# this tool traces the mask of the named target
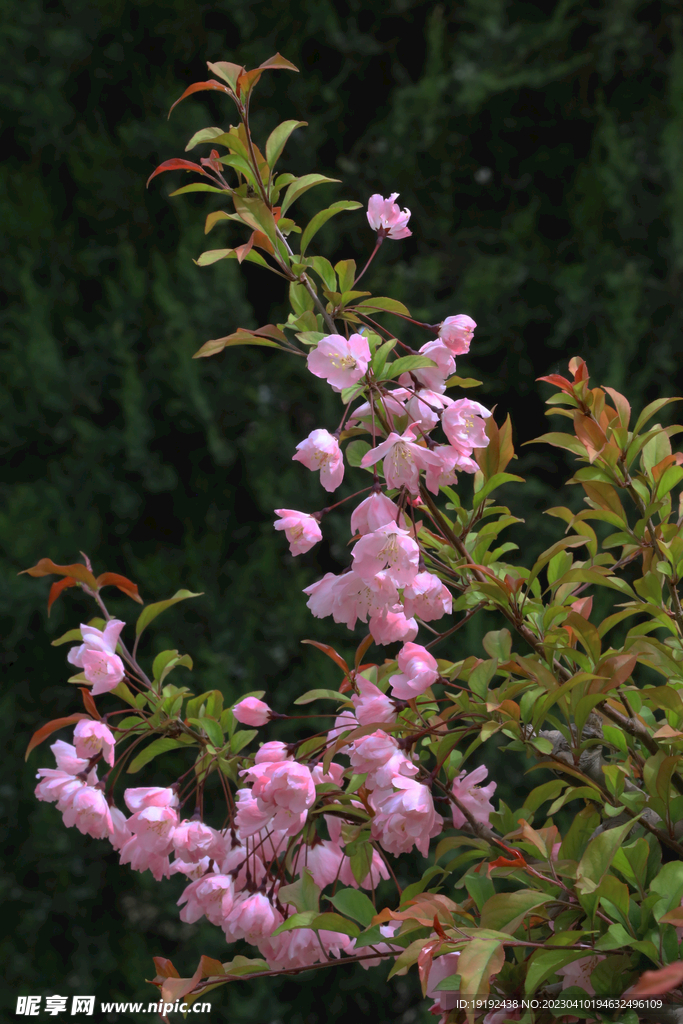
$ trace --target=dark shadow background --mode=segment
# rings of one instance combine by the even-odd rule
[[[65,651],[49,642],[94,612],[71,590],[46,617],[47,581],[16,575],[44,555],[66,564],[87,551],[97,571],[119,571],[136,581],[147,603],[186,587],[205,595],[165,613],[150,629],[141,659],[173,646],[195,658],[194,674],[177,671],[198,692],[219,687],[229,699],[259,687],[279,712],[304,688],[339,685],[330,663],[300,639],[331,639],[350,650],[344,630],[310,618],[301,589],[323,573],[347,564],[348,529],[342,514],[326,518],[326,542],[295,562],[272,527],[273,507],[316,508],[325,503],[314,476],[289,460],[296,443],[316,426],[337,424],[336,402],[299,362],[262,349],[238,349],[207,361],[190,358],[206,339],[285,317],[284,293],[255,267],[227,262],[200,269],[191,262],[204,249],[239,242],[237,227],[220,227],[204,242],[204,214],[221,205],[209,196],[167,197],[189,178],[168,174],[143,187],[154,166],[182,153],[189,135],[209,124],[229,125],[233,109],[220,98],[189,99],[166,121],[167,110],[188,84],[207,77],[204,61],[226,59],[254,67],[278,49],[302,70],[265,74],[255,95],[254,130],[260,140],[283,118],[309,121],[288,145],[280,169],[344,179],[304,195],[292,212],[301,223],[334,200],[397,192],[412,215],[412,239],[384,244],[367,286],[405,301],[417,318],[433,322],[466,311],[478,322],[475,345],[457,370],[485,381],[477,397],[512,417],[519,445],[546,430],[539,375],[563,370],[574,353],[587,358],[594,381],[625,390],[634,407],[680,390],[683,244],[683,51],[679,5],[673,0],[567,0],[551,4],[470,0],[456,5],[397,0],[292,0],[288,5],[272,0],[70,0],[6,0],[0,31],[2,345],[0,349],[0,517],[3,771],[0,787],[6,871],[0,882],[5,930],[0,949],[12,1015],[17,994],[95,994],[102,999],[151,999],[152,954],[171,956],[183,975],[191,973],[201,952],[226,960],[229,955],[216,928],[180,925],[174,903],[183,887],[122,870],[103,844],[63,828],[56,810],[33,800],[34,772],[52,761],[47,746],[22,762],[29,735],[44,721],[78,709],[65,675]],[[243,982],[215,995],[211,1019],[243,1024],[314,1024],[349,1020],[397,1024],[426,1020],[414,977],[384,985],[381,973],[342,968],[267,985]],[[533,537],[527,559],[557,538],[556,523],[542,516],[568,472],[556,449],[526,447],[514,468],[530,481],[503,494]],[[365,258],[374,242],[362,211],[338,216],[318,236],[316,250],[332,259]],[[477,654],[488,622],[459,634],[446,656]],[[173,755],[165,755],[144,778],[156,785],[172,777]],[[110,590],[109,610],[131,622],[139,610]],[[346,494],[365,483],[350,472]]]

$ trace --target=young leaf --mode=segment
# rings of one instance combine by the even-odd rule
[[[143,610],[138,619],[136,625],[136,637],[140,635],[150,622],[165,610],[170,607],[181,601],[199,596],[203,596],[203,592],[195,593],[183,589],[178,591],[172,598],[149,605]]]
[[[347,210],[354,210],[359,208],[361,204],[354,201],[338,201],[327,208],[317,213],[311,220],[304,230],[301,238],[300,253],[303,258],[310,242],[319,229],[332,217],[338,213]]]
[[[409,372],[415,369],[436,365],[434,361],[425,356],[419,355],[412,355],[398,358],[386,366],[381,379],[386,380],[394,379],[404,372]]]
[[[307,174],[293,181],[288,187],[283,201],[281,205],[281,215],[284,216],[289,207],[306,191],[311,188],[324,183],[339,182],[341,179],[332,179],[320,174]]]
[[[90,716],[79,712],[65,717],[53,720],[47,723],[35,732],[28,745],[25,755],[25,762],[30,754],[30,753],[48,737],[58,730],[68,725],[73,724],[81,720],[90,718]]]
[[[167,751],[183,746],[187,745],[180,740],[164,737],[155,740],[145,748],[136,756],[127,769],[127,773],[132,774],[137,772],[141,768],[159,755]]]
[[[308,122],[295,120],[286,120],[276,127],[270,135],[266,143],[265,155],[267,162],[272,171],[282,152],[287,141],[295,129],[303,126],[307,126]]]

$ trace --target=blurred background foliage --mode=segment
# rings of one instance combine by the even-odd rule
[[[189,178],[178,173],[143,184],[159,161],[180,155],[195,129],[231,123],[232,108],[220,98],[189,99],[166,120],[167,109],[189,83],[207,77],[204,61],[226,59],[253,67],[279,49],[302,73],[268,73],[259,83],[252,122],[258,140],[286,117],[309,121],[289,142],[280,168],[298,174],[317,170],[344,181],[304,195],[293,211],[302,224],[323,204],[396,191],[413,214],[411,240],[383,245],[367,287],[404,300],[417,318],[433,322],[463,311],[478,321],[475,343],[457,370],[485,382],[475,397],[512,418],[518,446],[546,430],[538,375],[563,370],[574,353],[586,357],[594,382],[625,390],[634,407],[682,388],[683,180],[683,52],[680,6],[673,0],[562,0],[543,4],[496,0],[436,4],[413,0],[290,0],[165,0],[6,0],[0,32],[3,163],[0,172],[2,343],[0,350],[0,522],[3,746],[7,764],[0,783],[6,871],[1,881],[6,932],[0,948],[12,1013],[17,993],[97,994],[101,999],[151,999],[152,954],[168,955],[188,975],[202,952],[227,960],[221,934],[211,927],[180,925],[174,903],[183,888],[177,877],[163,886],[119,866],[103,844],[63,828],[57,812],[32,798],[35,768],[52,762],[47,746],[22,763],[28,737],[41,722],[77,708],[65,679],[65,651],[49,641],[94,613],[77,592],[67,591],[46,619],[47,582],[15,575],[45,555],[65,564],[88,552],[96,570],[121,572],[136,581],[147,603],[186,587],[204,596],[172,609],[150,627],[142,661],[171,646],[192,654],[196,669],[174,679],[201,691],[218,687],[230,699],[260,688],[279,712],[304,688],[339,685],[333,665],[301,638],[334,639],[341,650],[352,650],[344,630],[310,618],[301,588],[348,562],[346,512],[325,518],[326,542],[294,562],[272,524],[274,507],[318,508],[326,502],[314,476],[290,461],[296,443],[315,427],[337,425],[337,401],[295,360],[260,349],[238,349],[207,361],[190,358],[206,339],[285,317],[284,291],[256,267],[225,262],[201,270],[191,262],[203,249],[240,242],[236,227],[220,227],[204,242],[204,215],[220,205],[207,196],[167,197]],[[213,996],[215,1018],[242,1024],[311,1024],[348,1019],[403,1024],[427,1019],[413,977],[386,986],[377,976],[342,968],[268,984],[243,982]],[[514,468],[530,481],[506,493],[513,512],[527,519],[516,535],[528,559],[556,538],[556,524],[543,515],[569,471],[554,449],[524,447]],[[337,217],[319,234],[317,250],[333,259],[367,257],[373,242],[362,211]],[[442,653],[453,659],[480,652],[481,633],[494,624],[476,622]],[[112,591],[109,610],[130,621],[139,610]],[[172,755],[155,763],[147,783],[164,783],[173,767]]]

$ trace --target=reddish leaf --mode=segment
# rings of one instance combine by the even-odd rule
[[[280,52],[269,58],[260,65],[259,64],[259,69],[286,69],[298,72],[299,70],[296,66],[285,58],[279,53]]]
[[[362,670],[363,666],[361,664],[362,659],[374,641],[372,636],[370,633],[359,645],[356,651],[354,662],[357,671]]]
[[[526,862],[520,851],[510,851],[515,853],[514,859],[511,859],[500,856],[496,860],[489,863],[487,873],[490,877],[490,870],[499,867],[526,867]]]
[[[138,603],[144,604],[139,594],[137,585],[133,583],[125,577],[118,574],[106,572],[97,577],[97,584],[99,589],[110,584],[115,586]]]
[[[49,594],[47,607],[48,611],[48,618],[50,614],[51,607],[63,590],[76,585],[77,581],[71,577],[66,577],[52,584]]]
[[[254,69],[248,72],[244,72],[238,77],[236,85],[237,87],[237,95],[241,98],[247,96],[258,82],[262,74],[262,70],[258,69]]]
[[[179,978],[179,974],[170,960],[162,957],[154,957],[153,960],[158,976],[162,978],[166,978],[170,977]]]
[[[345,661],[331,646],[312,640],[302,640],[301,643],[314,646],[323,652],[332,660],[348,675],[349,669]]]
[[[593,595],[573,601],[570,606],[571,610],[580,615],[587,620],[590,618],[593,602]]]
[[[200,165],[187,160],[176,158],[165,161],[157,167],[147,180],[146,188],[153,178],[159,174],[166,171],[180,169],[178,170],[194,171],[214,181],[211,175],[207,174]]]
[[[75,713],[69,716],[53,720],[47,723],[35,732],[26,750],[25,761],[32,751],[54,732],[68,725],[73,724],[83,719],[89,718],[89,715],[82,713]]]
[[[83,563],[76,563],[65,566],[61,566],[54,563],[51,559],[43,558],[33,567],[19,573],[19,575],[27,573],[33,577],[41,577],[52,574],[72,577],[77,581],[85,584],[93,591],[97,591],[97,583],[93,575]]]
[[[537,378],[537,381],[543,381],[551,384],[570,394],[573,392],[573,385],[566,379],[560,375],[556,374],[552,374],[550,375]]]
[[[640,997],[646,997],[661,995],[669,992],[678,987],[683,981],[683,961],[677,961],[657,970],[644,972],[636,984],[625,993],[623,998]]]
[[[90,691],[85,688],[79,688],[82,695],[83,703],[87,713],[93,718],[97,720],[101,720],[101,717],[98,711]]]
[[[442,937],[447,938],[435,915],[434,922],[438,929],[437,933],[440,937],[437,939],[429,941],[421,949],[417,959],[418,971],[422,989],[423,997],[426,997],[427,986],[434,955],[441,948],[442,942]]]
[[[247,243],[242,244],[234,249],[234,250],[240,265],[251,250],[255,243],[257,232],[252,232],[252,233]],[[271,244],[270,248],[270,252],[273,253],[273,248]]]
[[[232,93],[228,87],[214,80],[210,80],[205,82],[197,82],[188,87],[177,101],[172,105],[169,111],[169,118],[171,113],[175,106],[188,96],[198,91],[211,90],[221,91],[230,96]]]
[[[573,357],[568,364],[570,372],[574,375],[574,382],[587,381],[589,378],[586,362],[580,357]]]

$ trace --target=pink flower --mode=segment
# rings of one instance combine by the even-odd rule
[[[352,766],[357,774],[373,773],[386,764],[399,749],[397,742],[391,735],[380,729],[370,734],[353,741],[353,746],[349,755]]]
[[[442,418],[442,425],[450,444],[464,455],[469,456],[474,448],[486,448],[490,442],[485,430],[485,418],[491,417],[491,412],[479,403],[468,399],[460,399],[452,403],[444,412]]]
[[[236,791],[237,809],[235,817],[235,824],[244,838],[259,832],[271,819],[273,815],[271,808],[266,808],[257,802],[250,789],[244,788]]]
[[[306,552],[322,539],[322,533],[319,523],[312,515],[288,509],[275,509],[276,514],[282,517],[280,521],[276,521],[273,527],[277,530],[284,530],[286,537],[289,542],[291,554],[295,556]]]
[[[389,939],[393,937],[402,925],[402,921],[392,921],[384,925],[380,925],[380,934]],[[397,954],[401,952],[402,947],[396,946],[386,943],[373,943],[372,949],[378,952],[396,952]],[[378,957],[359,961],[363,969],[367,970],[371,967],[377,966],[386,960]],[[365,951],[363,947],[360,950]]]
[[[449,590],[435,574],[424,571],[419,573],[403,591],[403,601],[404,611],[407,617],[417,616],[424,621],[432,621],[452,612],[452,596]]]
[[[293,460],[302,462],[309,470],[320,470],[320,483],[329,492],[336,490],[342,482],[344,475],[343,457],[337,439],[325,429],[316,429],[309,434],[308,438],[297,445],[297,454],[293,455]]]
[[[363,536],[376,531],[381,527],[398,521],[400,512],[397,505],[383,493],[373,493],[356,507],[351,516],[351,530],[354,535],[359,533]]]
[[[137,839],[140,846],[151,853],[161,856],[167,855],[172,849],[172,840],[174,831],[179,823],[178,814],[174,809],[167,807],[149,806],[133,814],[128,823],[130,829]]]
[[[339,844],[325,840],[311,847],[305,847],[302,852],[305,856],[305,865],[311,872],[315,884],[322,888],[334,882],[338,877],[342,861],[343,854]],[[303,856],[300,861],[304,863]]]
[[[377,232],[381,238],[387,237],[396,240],[408,237],[413,233],[406,227],[411,214],[407,208],[401,211],[395,201],[400,193],[394,193],[387,200],[378,194],[373,194],[369,200],[367,214],[367,218],[371,228]]]
[[[272,938],[266,937],[259,939],[257,943],[259,950],[272,968],[293,968],[310,966],[323,960],[326,954],[338,957],[341,951],[348,954],[352,951],[354,940],[343,934],[322,929],[317,933],[311,929],[297,929]],[[290,913],[294,912],[294,908],[290,907]]]
[[[445,1013],[455,1008],[460,997],[459,991],[436,991],[436,986],[442,981],[457,974],[459,953],[455,952],[440,956],[433,960],[428,976],[428,980],[426,992],[427,997],[436,1000],[433,1010],[439,1013]]]
[[[272,905],[269,900],[264,894],[257,892],[246,896],[242,895],[235,902],[230,912],[224,919],[222,924],[228,940],[244,939],[253,943],[264,937],[269,937],[278,925],[283,922],[283,917]]]
[[[412,421],[416,423],[426,432],[430,431],[438,424],[443,409],[451,404],[453,400],[436,392],[426,389],[422,389],[410,397],[406,404],[406,409]]]
[[[408,852],[415,846],[426,857],[428,853],[429,840],[441,832],[443,825],[443,818],[435,811],[431,794],[428,788],[414,779],[400,775],[391,780],[395,791],[389,796],[378,801],[373,798],[373,802],[377,808],[372,825],[372,838],[377,839],[386,851],[395,855]]]
[[[404,387],[385,394],[379,399],[375,399],[391,427],[395,418],[399,418],[406,415],[406,410],[404,404],[410,393]],[[355,408],[349,418],[349,426],[356,422],[365,422],[370,426],[373,420],[373,407],[369,402],[365,402]]]
[[[424,388],[436,393],[444,393],[446,379],[454,372],[456,367],[455,360],[451,352],[441,340],[436,340],[425,344],[419,349],[420,353],[433,361],[437,365],[418,368],[400,375],[399,383],[407,388],[414,388],[413,376]]]
[[[271,710],[266,703],[252,696],[243,699],[233,707],[233,713],[238,722],[254,727],[259,727],[264,725],[270,720]]]
[[[590,976],[600,962],[606,958],[597,954],[596,956],[589,956],[575,961],[563,967],[556,972],[562,979],[562,990],[575,985],[584,989],[587,994],[591,996],[595,995],[595,991],[591,983]]]
[[[131,812],[137,812],[148,807],[178,807],[178,796],[172,788],[152,787],[140,787],[138,788],[128,788],[124,793],[124,801]]]
[[[353,549],[353,571],[364,581],[369,582],[381,571],[386,569],[393,582],[398,586],[408,585],[418,573],[419,548],[415,540],[410,536],[408,531],[402,529],[392,522],[360,538]]]
[[[108,837],[111,844],[115,850],[119,851],[132,838],[132,834],[128,826],[128,821],[122,811],[113,806],[110,809],[110,813],[113,829],[112,833]]]
[[[476,323],[472,318],[464,314],[447,317],[440,326],[438,336],[454,355],[468,354]]]
[[[245,835],[247,826],[254,831],[259,812],[267,817],[264,824],[272,820],[272,828],[285,830],[288,835],[296,835],[305,822],[307,811],[315,801],[315,785],[309,769],[295,761],[257,763],[251,768],[239,772],[253,782],[251,795],[257,807],[253,807],[246,797],[241,799],[236,824]]]
[[[339,873],[339,880],[341,884],[356,888],[362,888],[368,890],[372,890],[376,889],[381,879],[387,880],[389,877],[389,872],[385,863],[379,853],[373,848],[370,868],[367,874],[362,880],[360,884],[357,882],[352,870],[350,858],[344,855],[341,865],[341,869]]]
[[[81,632],[84,642],[80,647],[71,649],[67,655],[67,660],[72,664],[83,669],[87,680],[94,684],[91,692],[93,696],[108,692],[115,688],[124,677],[123,663],[115,651],[120,633],[125,623],[120,620],[112,619],[107,624],[103,632],[85,624],[81,624]]]
[[[142,845],[139,840],[138,836],[134,836],[124,844],[120,851],[120,864],[130,864],[132,870],[142,872],[149,870],[157,881],[170,877],[170,862],[168,857]]]
[[[364,580],[352,571],[339,576],[329,573],[321,580],[303,590],[309,597],[307,605],[315,617],[322,618],[331,614],[336,622],[345,624],[348,629],[353,629],[358,618],[365,623],[368,616],[378,615],[388,607],[393,607],[398,600],[398,589],[387,573],[379,572],[372,579]]]
[[[76,826],[82,834],[87,834],[95,838],[103,839],[113,834],[114,828],[106,798],[101,790],[86,785],[75,794],[69,806],[64,812],[64,823],[66,827]]]
[[[308,369],[316,376],[327,380],[335,391],[340,391],[358,382],[366,373],[371,357],[368,341],[361,333],[351,334],[348,340],[341,335],[333,334],[321,339],[316,348],[311,350],[307,358]]]
[[[328,731],[328,740],[330,743],[341,735],[357,728],[359,724],[353,712],[346,710],[335,718],[334,728]],[[335,819],[327,816],[328,825],[331,820],[335,824]],[[338,835],[333,835],[330,832],[331,838],[338,840]]]
[[[466,775],[464,770],[453,780],[452,793],[472,815],[479,823],[489,825],[489,815],[494,812],[494,808],[490,802],[490,798],[494,793],[497,786],[496,782],[490,782],[485,788],[479,785],[486,777],[488,773],[487,767],[483,765]],[[453,824],[455,828],[462,828],[467,820],[462,812],[453,804]]]
[[[424,693],[435,682],[439,675],[436,660],[424,647],[414,643],[406,643],[398,656],[398,665],[401,672],[390,677],[389,682],[394,696],[401,700],[408,700]]]
[[[354,705],[357,719],[361,725],[368,725],[381,722],[395,722],[397,713],[395,707],[390,699],[377,687],[362,676],[358,676],[356,680],[360,695],[354,694],[350,697]]]
[[[180,912],[180,919],[187,923],[194,923],[204,915],[212,923],[220,927],[233,909],[234,901],[234,882],[228,875],[211,873],[188,885],[177,902],[178,906],[185,905]]]
[[[414,495],[419,494],[419,471],[431,465],[441,468],[441,463],[428,449],[417,444],[415,440],[417,425],[411,424],[401,436],[392,431],[386,440],[366,453],[361,462],[361,467],[366,468],[384,459],[383,470],[388,488],[399,488],[404,486]]]
[[[397,604],[391,608],[384,609],[371,617],[369,621],[369,629],[376,644],[385,645],[397,642],[406,642],[414,640],[418,632],[418,628],[415,618],[407,618],[401,605]]]
[[[184,820],[173,830],[172,841],[176,857],[186,863],[196,863],[205,857],[214,855],[220,845],[219,837],[215,830],[198,820]]]
[[[58,769],[72,775],[76,775],[86,770],[89,762],[89,758],[79,756],[74,746],[58,739],[50,748],[54,754]]]
[[[268,741],[259,748],[255,755],[255,762],[258,764],[268,762],[279,762],[291,759],[291,755],[288,754],[287,744],[281,741]]]
[[[114,752],[115,740],[113,735],[109,729],[103,722],[84,719],[77,723],[74,732],[75,748],[79,758],[90,759],[101,751],[104,759],[109,765],[114,766]]]
[[[38,800],[57,804],[59,809],[63,810],[70,806],[77,793],[87,785],[84,781],[71,774],[60,769],[39,769],[36,777],[43,780],[36,786],[35,795]]]

